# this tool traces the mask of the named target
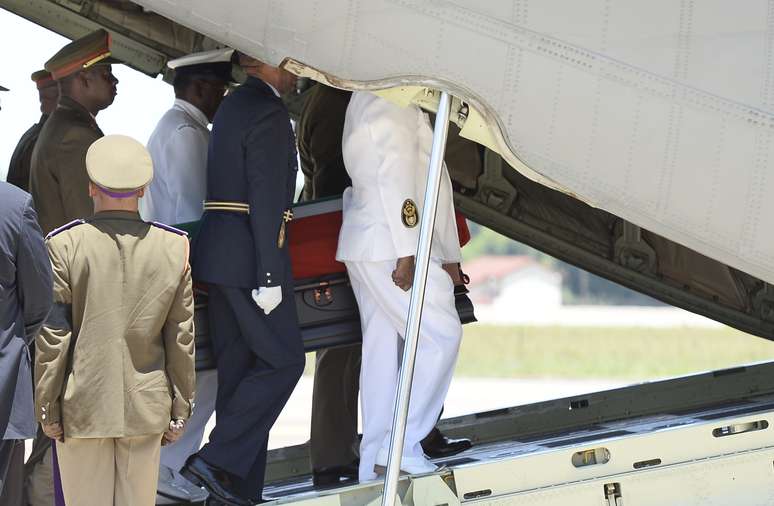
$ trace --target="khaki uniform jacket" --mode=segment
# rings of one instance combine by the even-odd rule
[[[93,203],[88,192],[89,180],[85,164],[85,157],[88,149],[92,143],[103,136],[94,119],[88,111],[69,97],[62,96],[57,107],[43,126],[32,154],[30,174],[30,189],[37,212],[42,230],[46,234],[59,227],[76,219],[90,217],[93,213]]]
[[[36,341],[36,417],[40,423],[62,422],[65,438],[112,438],[164,433],[171,418],[187,419],[191,413],[195,382],[193,304],[187,237],[141,220],[137,212],[108,211],[99,213],[85,222],[72,224],[48,236],[47,244],[54,275],[54,308]]]

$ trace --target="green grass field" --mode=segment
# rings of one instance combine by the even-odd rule
[[[625,328],[498,326],[477,324],[464,326],[464,335],[455,375],[469,377],[601,379],[608,378],[640,380],[668,377],[724,368],[760,361],[774,360],[774,343],[727,327],[715,329],[683,328],[663,329]],[[314,353],[307,354],[305,374],[312,374],[314,369]]]
[[[464,326],[464,336],[455,376],[473,377],[521,377],[605,378],[650,379],[710,370],[759,361],[774,360],[774,343],[730,328],[709,329],[687,328],[668,329],[500,326],[473,324]]]

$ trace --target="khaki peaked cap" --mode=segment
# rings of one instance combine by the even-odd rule
[[[92,182],[115,196],[126,196],[144,187],[153,179],[153,165],[149,152],[141,143],[130,137],[123,135],[109,135],[99,139],[92,143],[87,152],[85,162],[88,175]]]

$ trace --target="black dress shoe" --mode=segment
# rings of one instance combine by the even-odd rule
[[[205,502],[205,506],[229,506],[232,504],[230,503],[224,502],[216,498],[212,497],[211,497]]]
[[[222,501],[212,496],[210,496],[207,501],[203,504],[206,506],[231,506],[235,503]]]
[[[421,441],[421,445],[425,454],[432,459],[452,456],[462,452],[472,447],[471,440],[462,438],[456,439],[449,438],[442,433],[436,427]]]
[[[207,491],[200,487],[190,482],[178,473],[170,468],[162,464],[159,470],[156,505],[201,504],[205,502],[209,495]]]
[[[358,479],[359,467],[359,463],[356,461],[346,465],[325,467],[319,469],[313,470],[313,484],[315,487],[334,486],[332,485],[348,484]]]
[[[181,471],[181,475],[194,484],[205,488],[210,494],[211,502],[217,501],[234,506],[252,506],[250,501],[241,498],[229,490],[229,478],[227,473],[209,464],[196,454],[190,457]]]
[[[236,503],[230,502],[226,502],[212,496],[203,504],[206,506],[232,506]],[[256,502],[252,501],[247,504],[259,504],[263,501]]]

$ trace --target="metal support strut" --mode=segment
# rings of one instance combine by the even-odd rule
[[[441,180],[451,104],[451,96],[447,93],[442,91],[434,128],[432,148],[420,225],[416,265],[411,293],[397,395],[395,403],[387,469],[381,506],[395,506],[401,461],[404,448],[404,441],[418,340],[431,250],[432,239]]]

